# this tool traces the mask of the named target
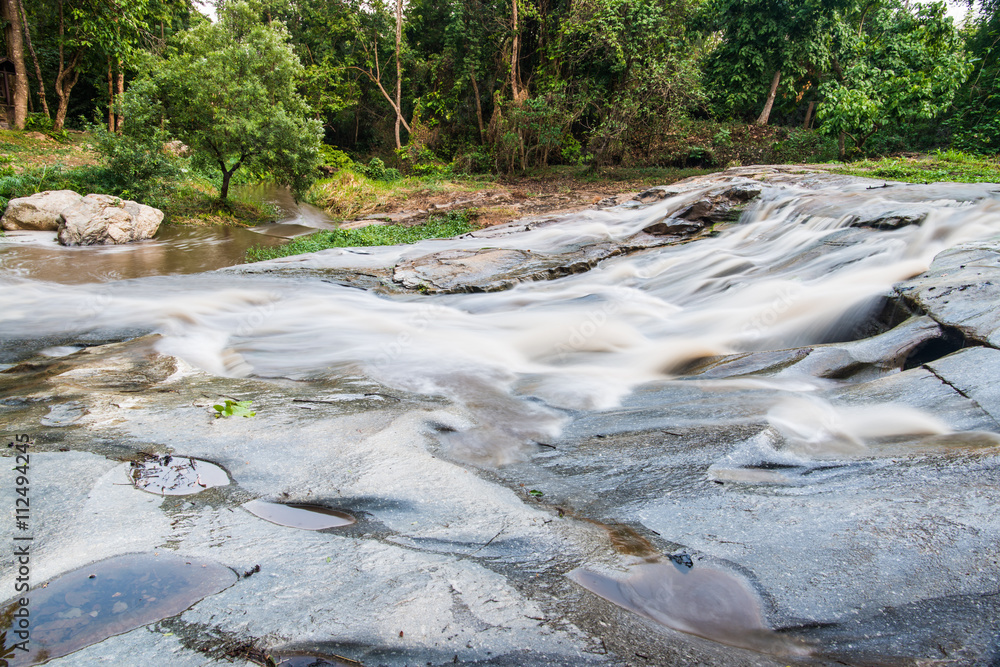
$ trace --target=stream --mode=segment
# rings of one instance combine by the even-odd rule
[[[428,294],[391,285],[391,268],[420,257],[453,258],[484,250],[559,257],[600,246],[626,247],[639,233],[729,186],[719,177],[664,191],[664,199],[548,218],[405,247],[345,249],[239,267],[247,247],[329,225],[315,211],[292,209],[282,227],[259,230],[164,227],[152,241],[108,248],[53,248],[48,235],[23,233],[0,239],[0,372],[0,419],[36,438],[37,494],[84,480],[58,500],[39,498],[38,578],[104,558],[158,548],[262,572],[206,598],[147,637],[135,629],[101,643],[108,655],[151,656],[169,650],[188,665],[205,633],[282,645],[287,655],[346,657],[374,664],[508,664],[933,664],[993,664],[1000,654],[1000,568],[996,564],[1000,402],[989,384],[1000,363],[991,347],[993,254],[1000,228],[996,185],[899,185],[838,176],[774,177],[741,216],[695,236],[610,255],[588,270],[485,292]],[[114,472],[137,451],[198,457],[225,467],[234,484],[207,489],[190,502],[130,495]],[[317,504],[358,519],[348,527],[297,533],[234,508],[260,500]],[[255,417],[217,419],[210,406],[222,396],[253,400]],[[342,278],[349,273],[373,276],[392,289],[359,289]],[[98,664],[93,646],[53,664]],[[934,259],[958,252],[976,255],[935,273]],[[978,265],[977,283],[938,287]],[[50,428],[40,419],[58,408],[73,417]]]

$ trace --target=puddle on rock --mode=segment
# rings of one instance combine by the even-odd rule
[[[30,628],[29,652],[14,650],[11,666],[32,665],[69,654],[108,638],[181,613],[202,599],[228,588],[237,580],[234,571],[217,563],[192,560],[172,555],[131,554],[112,558],[72,571],[34,589],[27,594]],[[17,642],[19,602],[11,601],[3,610],[0,632],[6,631],[6,648]]]
[[[228,474],[220,467],[207,461],[191,458],[166,455],[152,457],[146,460],[130,462],[129,479],[137,489],[161,495],[191,495],[212,487],[225,486],[231,483]]]
[[[333,667],[356,666],[363,665],[360,662],[338,656],[323,656],[316,654],[302,652],[288,653],[273,653],[268,656],[277,667]]]
[[[792,639],[775,634],[765,626],[757,598],[742,581],[726,572],[696,565],[677,567],[673,560],[652,563],[648,562],[633,566],[625,579],[621,580],[580,568],[571,571],[567,576],[586,589],[619,606],[673,629],[729,645],[777,655],[809,655],[807,648]]]
[[[248,511],[258,517],[273,523],[284,526],[313,531],[349,526],[357,522],[350,514],[316,505],[295,503],[287,504],[272,503],[258,500],[246,502],[243,506]]]

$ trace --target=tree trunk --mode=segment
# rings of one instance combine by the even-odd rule
[[[781,75],[781,70],[775,72],[767,100],[763,109],[755,124],[760,125],[767,125],[775,98]]]
[[[18,5],[22,18],[26,44],[32,57],[38,82],[39,91],[38,95],[44,112],[47,118],[51,117],[47,102],[44,84],[39,62],[31,40],[30,31],[27,20],[27,15],[24,9],[23,0],[18,0]]]
[[[846,139],[846,132],[839,132],[838,142],[839,154],[840,159],[844,158],[846,154],[846,145],[845,147]]]
[[[116,95],[115,97],[116,103],[120,104],[124,93],[124,79],[123,64],[120,59],[118,62],[118,70],[116,76]],[[122,134],[124,118],[119,108],[116,115],[116,121],[115,130],[117,134]]]
[[[237,161],[231,169],[226,170],[225,161],[219,156],[218,163],[223,176],[222,186],[220,190],[220,200],[225,201],[227,198],[231,179],[234,173],[239,169],[242,164],[242,160],[247,156],[244,155]]]
[[[115,129],[114,98],[114,79],[112,67],[112,62],[109,55],[107,58],[107,71],[108,97],[107,128],[109,133],[113,133]]]
[[[24,64],[24,49],[21,30],[21,20],[17,0],[2,0],[3,17],[9,22],[6,31],[9,57],[13,61],[15,69],[14,104],[14,112],[13,125],[16,129],[23,130],[27,119],[28,97],[28,90],[27,71]]]
[[[70,93],[78,80],[79,74],[76,68],[84,52],[83,48],[78,49],[68,63],[65,62],[64,55],[63,40],[65,30],[63,8],[63,0],[58,0],[59,40],[58,44],[59,64],[55,85],[58,102],[56,115],[53,127],[55,131],[62,131],[67,112]]]
[[[519,61],[520,41],[519,30],[518,7],[517,0],[512,0],[512,30],[513,34],[510,67],[510,77],[513,101],[518,106],[523,102],[526,97],[522,88],[519,72]]]
[[[395,133],[396,149],[401,148],[400,126],[402,118],[401,107],[401,80],[402,76],[401,57],[402,13],[403,0],[396,0],[396,46],[395,50],[396,68],[396,81],[395,102],[396,112]]]
[[[475,99],[478,125],[481,143],[485,143],[485,132],[480,93],[474,72],[470,69],[470,78],[472,83]]]
[[[813,113],[815,105],[815,101],[809,101],[806,114],[803,124],[802,128],[808,130],[811,124],[813,117]]]
[[[220,192],[220,199],[225,200],[227,199],[231,178],[235,171],[235,167],[233,170],[227,171],[223,170],[223,177],[222,186]]]

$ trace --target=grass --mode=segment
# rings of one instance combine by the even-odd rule
[[[240,226],[247,227],[274,222],[281,218],[282,212],[271,203],[242,196],[237,189],[231,190],[228,198],[225,202],[218,200],[218,190],[209,182],[197,179],[177,183],[162,207],[167,224]]]
[[[0,154],[10,157],[10,163],[16,172],[28,170],[58,162],[68,167],[94,166],[98,164],[97,156],[93,151],[87,135],[75,132],[64,134],[65,141],[61,141],[39,132],[22,132],[14,130],[0,130]],[[46,139],[36,138],[40,135]]]
[[[410,227],[395,225],[373,225],[359,229],[342,229],[325,231],[298,238],[283,246],[253,246],[246,252],[246,262],[253,262],[318,251],[336,247],[359,247],[409,244],[429,238],[447,238],[466,233],[475,229],[464,212],[451,212],[442,216],[431,216],[426,223]]]
[[[441,194],[454,194],[472,192],[488,187],[495,182],[492,177],[468,176],[441,177],[437,176],[407,177],[391,181],[374,180],[348,170],[343,170],[314,184],[305,197],[307,202],[324,209],[335,218],[349,219],[385,210],[392,205],[403,201]]]
[[[830,171],[845,174],[873,178],[879,178],[913,183],[950,182],[963,182],[967,183],[984,182],[1000,182],[1000,163],[994,158],[969,154],[953,150],[935,152],[927,156],[907,157],[885,157],[875,160],[863,160],[846,164]]]
[[[111,174],[105,169],[96,166],[78,167],[67,167],[61,164],[55,164],[50,166],[28,168],[17,172],[9,167],[5,168],[0,165],[0,209],[4,209],[10,199],[26,196],[46,190],[72,190],[83,193],[101,193],[116,194]]]

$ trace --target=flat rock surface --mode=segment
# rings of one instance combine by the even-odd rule
[[[996,349],[991,272],[1000,266],[1000,219],[990,187],[908,186],[782,166],[746,168],[640,193],[638,199],[564,216],[541,216],[407,247],[343,248],[213,272],[69,286],[0,276],[0,417],[7,433],[31,434],[32,581],[36,584],[107,558],[128,554],[172,554],[229,568],[239,579],[169,618],[119,633],[49,664],[266,664],[268,656],[368,665],[711,665],[759,667],[834,665],[992,665],[1000,653],[1000,485],[1000,352]],[[189,482],[184,496],[158,495],[134,486],[137,464],[184,465],[192,460],[216,464],[230,483]],[[249,502],[313,505],[356,518],[353,524],[310,531],[272,523],[246,510]],[[0,502],[14,508],[17,491],[3,483]],[[228,400],[254,416],[224,416]],[[0,565],[4,582],[16,574],[9,559]]]

